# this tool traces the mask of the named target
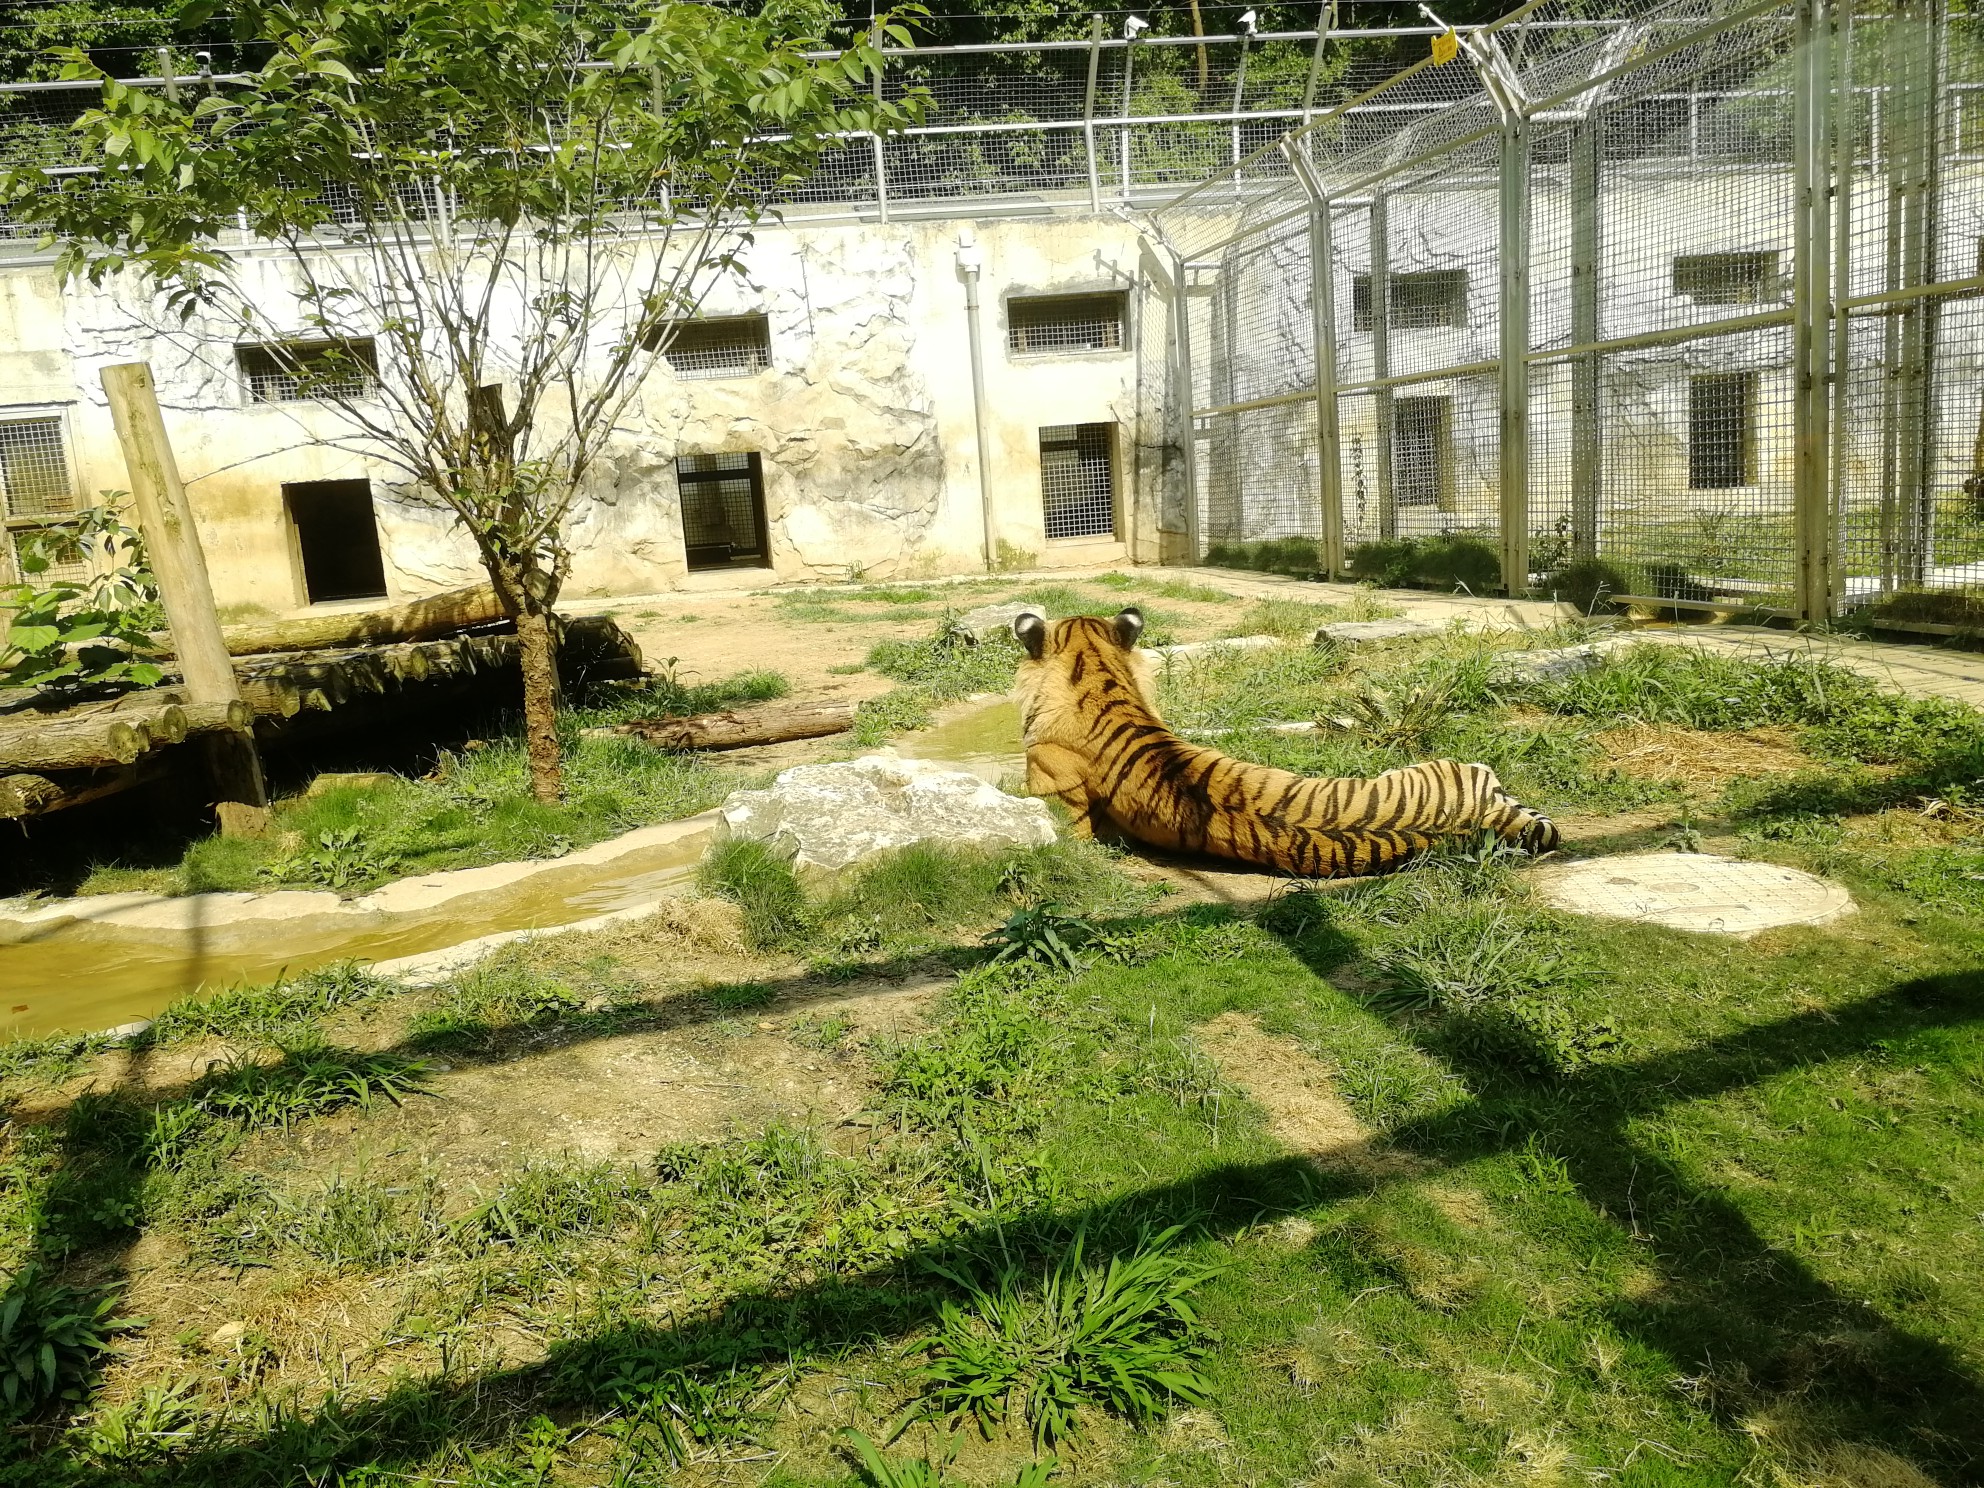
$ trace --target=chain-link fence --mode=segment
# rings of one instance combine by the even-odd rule
[[[1481,580],[1511,591],[1624,594],[1684,608],[1750,608],[1809,617],[1866,609],[1891,622],[1974,629],[1984,621],[1984,24],[1935,0],[1890,0],[1835,10],[1823,1],[1681,0],[1630,19],[1576,20],[1553,0],[1534,0],[1499,24],[1440,42],[1423,62],[1318,107],[1315,119],[1237,166],[1225,167],[1151,212],[1185,299],[1170,375],[1189,411],[1182,509],[1185,548],[1202,555],[1294,537],[1313,541],[1318,570]]]

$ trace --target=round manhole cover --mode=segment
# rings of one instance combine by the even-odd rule
[[[1767,863],[1740,861],[1713,855],[1660,852],[1613,857],[1542,867],[1532,877],[1541,896],[1556,906],[1577,913],[1639,921],[1678,929],[1746,936],[1780,926],[1822,924],[1854,911],[1855,906],[1844,887],[1798,870]]]

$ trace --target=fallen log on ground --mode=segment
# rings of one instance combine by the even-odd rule
[[[852,728],[858,708],[854,703],[826,702],[798,702],[672,718],[643,719],[587,732],[597,735],[631,737],[657,747],[676,750],[721,750],[832,735]]]
[[[377,610],[353,611],[226,626],[221,633],[229,654],[237,656],[436,639],[506,618],[492,586],[485,583],[460,587]],[[168,633],[154,638],[169,650],[172,643]]]

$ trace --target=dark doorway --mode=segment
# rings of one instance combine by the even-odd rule
[[[387,596],[370,483],[364,479],[291,483],[282,486],[285,504],[294,528],[303,569],[307,602],[315,603]]]
[[[761,462],[757,452],[684,455],[676,460],[687,568],[697,570],[738,566],[769,567]]]

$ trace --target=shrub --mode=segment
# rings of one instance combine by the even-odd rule
[[[247,1127],[279,1127],[286,1132],[295,1121],[352,1106],[368,1111],[381,1099],[397,1105],[405,1095],[418,1093],[429,1068],[424,1061],[403,1059],[393,1055],[357,1053],[319,1045],[286,1050],[282,1059],[272,1064],[237,1062],[210,1077],[198,1099],[199,1107],[210,1114],[236,1121]]]
[[[1414,579],[1418,555],[1418,543],[1408,537],[1377,540],[1353,546],[1346,554],[1346,565],[1352,577],[1386,588],[1404,587]]]
[[[1285,574],[1304,579],[1319,577],[1322,565],[1319,546],[1313,539],[1290,537],[1249,543],[1213,543],[1208,548],[1203,562],[1209,566]]]
[[[1478,538],[1444,532],[1421,540],[1412,576],[1424,586],[1444,591],[1462,589],[1474,593],[1490,592],[1501,586],[1501,562],[1498,550]]]
[[[1081,1231],[1046,1272],[1037,1295],[1027,1295],[1018,1265],[1006,1261],[992,1269],[931,1267],[966,1293],[967,1307],[946,1301],[930,1361],[918,1372],[927,1390],[920,1415],[973,1416],[986,1433],[1003,1421],[1016,1394],[1037,1446],[1048,1446],[1077,1432],[1077,1412],[1086,1404],[1100,1405],[1140,1423],[1160,1415],[1170,1400],[1203,1401],[1211,1388],[1201,1369],[1204,1347],[1191,1293],[1215,1271],[1174,1251],[1182,1226],[1144,1235],[1134,1250],[1099,1267],[1084,1258],[1086,1235]]]
[[[0,1301],[0,1419],[15,1420],[53,1399],[79,1401],[114,1335],[136,1325],[111,1318],[117,1300],[111,1293],[79,1289],[49,1280],[38,1265],[32,1262],[17,1272]]]
[[[1590,615],[1612,608],[1611,596],[1630,592],[1626,579],[1619,569],[1601,560],[1586,558],[1571,561],[1548,575],[1542,587],[1557,599],[1571,604],[1582,614]]]

